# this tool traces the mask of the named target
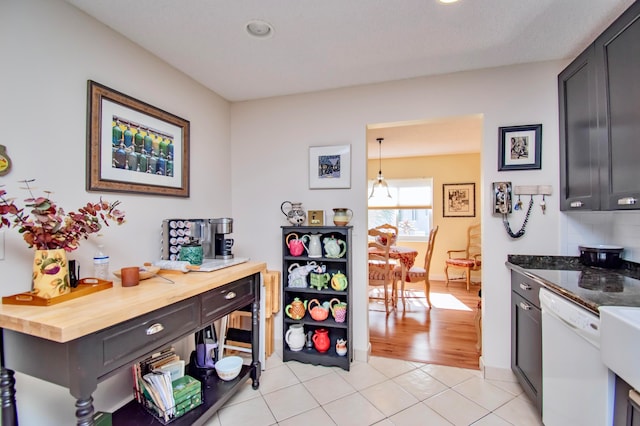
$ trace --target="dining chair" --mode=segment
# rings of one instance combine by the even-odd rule
[[[395,292],[394,277],[394,272],[395,262],[390,261],[389,253],[392,241],[390,234],[377,229],[370,229],[367,234],[374,238],[368,242],[368,281],[369,287],[383,287],[385,308],[386,313],[389,314],[391,305],[393,307],[393,293]],[[383,239],[385,244],[380,243]]]
[[[386,223],[384,224],[383,224],[373,228],[374,229],[387,233],[392,235],[391,239],[392,241],[391,245],[395,244],[397,240],[399,229],[398,231],[398,227],[387,223]]]
[[[402,281],[400,286],[403,309],[406,309],[405,298],[405,281],[411,282],[411,283],[424,281],[425,285],[425,290],[426,300],[429,306],[432,307],[430,300],[430,284],[429,275],[430,265],[434,248],[436,236],[439,228],[440,227],[436,226],[430,230],[427,248],[425,255],[423,266],[412,266],[403,277],[403,272],[401,266],[396,266],[394,269],[394,282]]]
[[[465,249],[447,251],[448,258],[445,261],[445,266],[446,286],[448,286],[450,280],[454,279],[449,277],[449,268],[460,269],[464,270],[464,275],[461,279],[466,279],[467,292],[470,290],[471,278],[471,271],[481,271],[481,232],[480,223],[470,225],[467,231],[467,241]]]

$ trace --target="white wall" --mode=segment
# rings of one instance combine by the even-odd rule
[[[352,280],[354,295],[354,347],[357,357],[364,358],[368,345],[365,246],[366,242],[366,126],[373,123],[418,120],[480,113],[484,115],[481,186],[478,190],[478,207],[482,212],[484,247],[483,259],[484,361],[488,367],[508,369],[510,364],[510,295],[509,274],[504,264],[508,254],[559,254],[559,218],[557,196],[547,197],[547,212],[543,215],[538,205],[532,213],[527,234],[519,240],[511,240],[505,233],[501,220],[493,216],[489,210],[491,182],[507,180],[517,184],[548,184],[558,191],[558,120],[556,78],[564,63],[547,62],[416,79],[232,104],[231,117],[233,208],[236,240],[260,242],[255,245],[237,248],[245,255],[264,258],[271,269],[280,269],[280,226],[287,224],[279,206],[284,200],[301,201],[305,209],[324,210],[330,224],[332,207],[350,207],[354,212],[354,276]],[[543,123],[542,150],[542,170],[507,172],[497,172],[498,127]],[[347,144],[351,144],[352,165],[351,190],[308,190],[308,146]],[[512,216],[512,228],[519,229],[523,219],[522,212]]]
[[[640,263],[640,211],[611,211],[609,212],[568,212],[561,215],[562,241],[562,253],[571,256],[579,255],[579,246],[605,244],[622,246],[624,250],[622,257],[629,261]]]
[[[2,128],[2,140],[13,162],[12,172],[0,178],[11,196],[21,200],[27,194],[19,189],[18,179],[36,178],[35,185],[42,190],[54,190],[53,199],[68,211],[104,196],[108,200],[120,199],[127,216],[126,225],[107,229],[103,236],[113,269],[158,259],[160,255],[160,229],[162,220],[171,217],[222,217],[231,215],[229,128],[229,103],[108,28],[60,0],[1,0],[0,5],[0,55],[4,58],[0,70],[0,124]],[[87,79],[91,79],[188,120],[191,125],[191,197],[186,199],[143,195],[86,193],[85,188],[85,160]],[[17,395],[21,425],[57,425],[74,423],[74,400],[66,390],[18,374]],[[29,290],[33,253],[13,228],[5,231],[5,259],[0,261],[0,294],[7,295]],[[94,396],[97,409],[111,409],[122,400],[131,396],[128,371],[100,385]],[[91,238],[68,257],[79,260],[83,277],[91,274],[91,258],[96,246]]]

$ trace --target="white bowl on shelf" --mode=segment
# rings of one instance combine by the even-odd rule
[[[218,360],[215,364],[215,369],[218,375],[222,380],[226,381],[230,381],[236,378],[239,374],[241,370],[243,363],[243,359],[238,356],[228,356]]]

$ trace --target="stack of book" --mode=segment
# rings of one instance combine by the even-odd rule
[[[202,403],[201,382],[191,377],[184,375],[184,363],[175,352],[174,348],[167,348],[133,365],[134,391],[137,401],[150,411],[165,424],[189,411]]]

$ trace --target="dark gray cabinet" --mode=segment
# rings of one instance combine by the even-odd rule
[[[348,371],[353,358],[352,341],[352,316],[351,289],[353,285],[351,260],[352,256],[352,226],[331,226],[327,227],[307,226],[282,226],[283,280],[282,302],[283,310],[283,361],[293,360],[314,365],[331,366],[336,366]],[[345,322],[337,322],[330,313],[328,318],[322,321],[315,321],[307,311],[302,319],[292,319],[286,315],[287,306],[291,304],[296,298],[307,303],[315,299],[321,304],[336,299],[348,305]],[[299,266],[303,266],[309,264],[315,264],[324,268],[329,276],[340,273],[346,275],[348,284],[346,290],[334,290],[330,283],[324,288],[311,287],[310,276],[305,277],[306,286],[289,286],[288,274]],[[329,257],[323,245],[321,257],[309,257],[307,248],[300,256],[292,256],[286,243],[288,238],[302,238],[308,234],[318,235],[322,244],[327,239],[333,238],[344,241],[346,249],[344,255],[337,257]],[[327,329],[330,342],[329,350],[323,353],[319,352],[311,345],[297,351],[291,350],[285,339],[285,335],[292,324],[302,324],[305,333],[313,334],[319,329]],[[347,342],[347,354],[341,356],[336,351],[336,343],[339,338]],[[310,241],[306,239],[307,247]]]
[[[630,7],[558,76],[560,124],[560,158],[561,210],[615,210],[640,208],[640,144],[637,140],[640,128],[640,1]]]
[[[596,87],[595,70],[593,65],[595,54],[594,47],[591,46],[570,64],[559,76],[560,150],[560,158],[561,172],[560,176],[561,200],[561,210],[579,209],[584,210],[599,210],[599,191],[598,130],[596,96]]]
[[[540,284],[522,274],[512,270],[511,275],[511,367],[519,382],[525,392],[536,406],[539,412],[542,413],[542,338],[541,313],[539,295]]]
[[[604,131],[603,152],[600,157],[604,162],[600,173],[602,198],[600,207],[604,210],[625,209],[640,209],[640,142],[638,138],[640,131],[640,2],[636,2],[595,41],[595,62],[600,69],[602,76],[598,83],[598,100],[599,116],[603,117]]]

